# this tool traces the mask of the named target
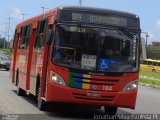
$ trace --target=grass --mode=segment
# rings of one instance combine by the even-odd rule
[[[154,86],[157,85],[155,86],[160,86],[160,81],[156,80],[150,80],[145,78],[141,78],[140,77],[139,82],[152,85]]]
[[[160,75],[159,73],[149,72],[144,71],[140,71],[140,73],[141,79],[140,77],[139,82],[152,85],[154,86],[157,85],[155,86],[160,86]],[[157,80],[158,78],[159,80]],[[145,77],[145,78],[144,79],[144,77]]]
[[[160,79],[160,73],[148,72],[144,71],[140,71],[140,76],[145,76],[146,78],[159,79]]]
[[[11,56],[11,52],[10,49],[4,49],[0,48],[0,51],[2,51],[4,55],[5,54],[7,56]]]

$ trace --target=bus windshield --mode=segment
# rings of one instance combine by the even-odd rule
[[[101,72],[134,72],[138,71],[138,52],[139,40],[138,33],[133,32],[125,30],[104,28],[79,26],[63,25],[57,25],[56,30],[54,42],[53,56],[52,59],[53,63],[59,65],[70,68],[75,68],[85,70],[91,70]]]

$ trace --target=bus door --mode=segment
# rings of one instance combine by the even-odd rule
[[[16,58],[17,54],[18,42],[20,36],[20,32],[19,34],[17,29],[16,29],[13,43],[12,48],[12,54],[11,58],[12,62],[11,60],[10,74],[10,77],[12,81],[12,83],[16,83],[15,80],[15,76],[16,70],[15,72]]]
[[[26,81],[27,71],[27,61],[29,58],[29,49],[30,37],[31,25],[26,25],[28,26],[23,26],[21,29],[20,40],[17,53],[17,67],[19,71],[18,74],[19,72],[18,76],[19,74],[19,84],[20,88],[24,89],[25,91],[26,87],[26,83],[27,79]]]
[[[30,84],[30,90],[32,94],[36,95],[36,91],[37,87],[39,87],[40,84],[40,79],[42,79],[43,74],[47,74],[46,73],[42,73],[42,71],[45,67],[44,68],[44,63],[46,63],[46,57],[48,57],[44,54],[46,53],[44,45],[45,45],[45,41],[46,33],[48,25],[48,19],[43,19],[43,20],[38,22],[38,25],[36,33],[35,42],[33,52],[33,56],[31,64],[31,72],[30,77],[31,75],[30,79],[31,77]],[[37,81],[38,79],[39,81]]]
[[[31,36],[30,40],[28,53],[27,56],[27,72],[26,81],[27,79],[26,84],[26,90],[30,90],[30,83],[31,77],[30,77],[32,72],[31,71],[32,62],[33,50],[35,40],[36,34],[36,28],[32,28],[34,29],[31,29]]]

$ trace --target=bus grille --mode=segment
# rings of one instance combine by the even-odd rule
[[[85,94],[75,93],[73,93],[73,97],[77,99],[86,100],[91,100],[95,101],[93,100],[98,101],[106,101],[110,102],[114,100],[115,96],[108,96],[94,97],[89,97]]]

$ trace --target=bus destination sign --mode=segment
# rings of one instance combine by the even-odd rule
[[[96,15],[86,14],[76,13],[72,13],[72,20],[75,21],[87,22],[92,23],[105,24],[110,25],[123,26],[127,26],[127,19],[121,17],[113,16],[104,16]]]

